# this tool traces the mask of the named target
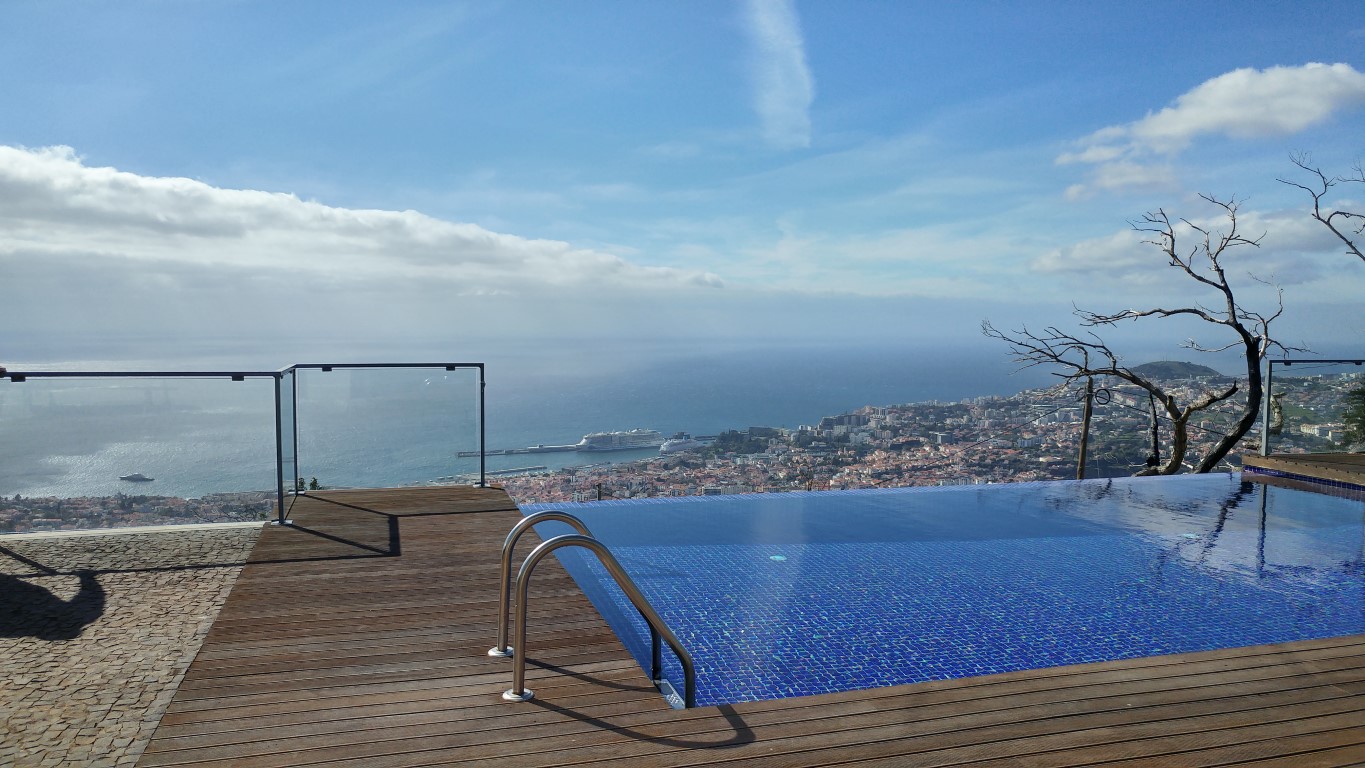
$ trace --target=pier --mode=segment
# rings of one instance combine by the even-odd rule
[[[525,448],[489,449],[483,453],[487,456],[515,455],[541,453],[567,452],[580,450],[577,445],[539,445]],[[460,451],[456,455],[461,458],[477,457],[480,455],[479,451]]]

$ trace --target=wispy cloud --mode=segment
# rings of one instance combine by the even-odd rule
[[[814,98],[814,81],[806,61],[803,38],[793,0],[749,0],[747,7],[748,28],[754,47],[752,80],[755,91],[755,108],[761,120],[764,138],[770,145],[782,149],[810,147],[811,125],[809,110]]]
[[[354,98],[359,94],[409,87],[416,82],[425,82],[446,75],[450,70],[486,54],[483,46],[474,39],[456,36],[479,15],[477,7],[443,4],[429,9],[394,9],[381,24],[361,26],[331,35],[323,34],[308,44],[290,48],[286,57],[256,70],[262,89],[279,90],[281,82],[297,84],[300,96],[319,101]]]
[[[1095,167],[1090,181],[1067,190],[1071,198],[1083,197],[1096,191],[1174,184],[1174,173],[1153,158],[1169,160],[1202,136],[1219,136],[1236,139],[1253,139],[1289,136],[1326,121],[1339,112],[1365,104],[1365,74],[1344,63],[1332,64],[1310,63],[1303,66],[1237,69],[1209,80],[1178,97],[1172,105],[1130,123],[1103,128],[1078,141],[1076,148],[1057,157],[1058,164],[1081,164]]]

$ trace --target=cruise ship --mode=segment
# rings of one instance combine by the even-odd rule
[[[660,455],[666,455],[683,452],[699,448],[704,447],[704,443],[693,438],[688,434],[684,432],[679,432],[663,443],[660,447]]]
[[[573,447],[579,451],[605,451],[658,448],[665,442],[662,434],[656,430],[634,429],[627,431],[603,432],[587,434]]]

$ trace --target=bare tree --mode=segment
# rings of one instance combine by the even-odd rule
[[[1017,361],[1028,367],[1046,364],[1060,367],[1064,371],[1056,374],[1071,383],[1095,377],[1113,377],[1135,385],[1148,392],[1164,411],[1171,424],[1171,440],[1164,466],[1154,452],[1147,465],[1137,475],[1176,474],[1183,469],[1189,446],[1188,424],[1194,415],[1235,395],[1239,390],[1235,384],[1221,391],[1206,393],[1190,404],[1182,406],[1160,383],[1123,365],[1114,351],[1095,334],[1088,332],[1083,337],[1049,326],[1038,334],[1025,328],[1013,333],[1002,332],[985,320],[982,325],[983,333],[1006,342]],[[1076,309],[1075,313],[1086,324],[1091,313]],[[1209,462],[1209,468],[1196,471],[1209,471],[1221,457]]]
[[[1365,255],[1362,251],[1362,246],[1365,242],[1365,214],[1342,210],[1325,210],[1324,201],[1336,185],[1354,183],[1365,184],[1365,169],[1358,162],[1354,167],[1355,174],[1351,176],[1329,176],[1318,167],[1312,165],[1310,157],[1305,153],[1291,155],[1291,162],[1315,178],[1311,186],[1284,179],[1277,179],[1283,183],[1304,190],[1313,200],[1312,216],[1326,227],[1347,246],[1348,251],[1365,262]]]
[[[1101,313],[1075,308],[1074,313],[1085,328],[1117,325],[1120,321],[1188,316],[1225,329],[1234,338],[1220,347],[1204,347],[1191,338],[1183,345],[1196,351],[1214,352],[1238,348],[1246,364],[1247,392],[1240,402],[1233,427],[1190,467],[1201,474],[1213,470],[1251,429],[1259,414],[1263,397],[1261,362],[1272,348],[1286,349],[1270,336],[1270,324],[1282,314],[1283,304],[1277,288],[1276,310],[1267,316],[1240,306],[1222,263],[1230,251],[1247,246],[1257,247],[1261,238],[1249,238],[1238,231],[1238,201],[1200,196],[1223,210],[1227,225],[1217,232],[1183,219],[1174,220],[1162,209],[1146,214],[1132,226],[1145,235],[1144,242],[1157,247],[1170,265],[1209,290],[1218,299],[1216,308],[1198,304],[1175,308],[1129,309],[1114,313]],[[1189,448],[1189,422],[1195,414],[1235,397],[1241,389],[1237,383],[1217,391],[1206,391],[1184,406],[1160,384],[1122,364],[1118,355],[1092,330],[1079,335],[1048,326],[1039,334],[1024,328],[1011,334],[999,330],[985,320],[982,327],[985,335],[1004,341],[1023,366],[1048,365],[1062,368],[1058,374],[1070,383],[1097,376],[1111,376],[1143,388],[1160,405],[1171,424],[1169,454],[1164,466],[1157,458],[1137,475],[1172,474],[1182,471]],[[1186,246],[1178,230],[1177,221],[1195,232],[1194,244]]]
[[[1304,190],[1313,200],[1312,217],[1321,223],[1346,245],[1348,251],[1365,262],[1362,246],[1365,242],[1365,214],[1342,210],[1324,210],[1324,200],[1335,186],[1342,184],[1365,184],[1365,170],[1359,162],[1354,167],[1354,176],[1329,176],[1311,162],[1310,156],[1305,153],[1291,155],[1291,162],[1314,178],[1311,186],[1279,178],[1282,183]],[[1365,441],[1365,385],[1349,390],[1346,396],[1347,411],[1346,416],[1348,444],[1358,444]],[[1336,222],[1339,217],[1341,227]]]

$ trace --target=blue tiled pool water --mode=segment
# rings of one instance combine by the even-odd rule
[[[1043,667],[1353,634],[1365,631],[1365,502],[1245,481],[1235,474],[961,487],[718,496],[527,506],[525,513],[554,508],[578,515],[608,545],[695,658],[700,705],[814,694]],[[558,557],[633,654],[647,669],[649,650],[646,626],[589,553],[563,548]],[[570,530],[556,522],[537,525],[542,538]],[[681,674],[674,664],[668,678],[681,690]]]

